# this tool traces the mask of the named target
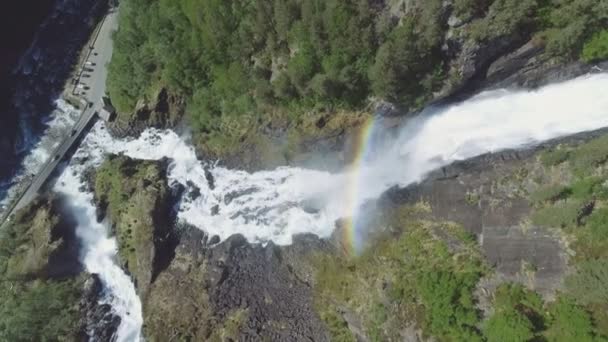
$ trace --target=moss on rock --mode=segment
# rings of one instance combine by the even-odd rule
[[[95,182],[95,197],[101,208],[107,208],[107,212],[117,237],[119,248],[119,254],[124,265],[135,277],[141,296],[145,297],[148,287],[154,276],[158,264],[163,262],[165,249],[171,244],[170,199],[170,193],[166,179],[166,167],[163,162],[149,161],[136,161],[123,156],[111,156],[97,171]]]

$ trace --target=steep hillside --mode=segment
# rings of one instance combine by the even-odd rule
[[[570,71],[559,71],[565,78],[584,72],[591,67],[571,62],[579,61],[592,62],[608,57],[606,46],[608,9],[607,1],[515,0],[389,1],[350,0],[346,1],[198,1],[194,0],[156,1],[127,0],[122,3],[120,28],[116,38],[116,50],[111,64],[108,85],[111,98],[121,114],[114,131],[137,134],[138,121],[159,127],[175,125],[177,117],[186,114],[199,153],[207,158],[221,159],[229,165],[252,169],[306,162],[312,145],[320,140],[325,146],[322,151],[341,146],[349,129],[361,124],[360,115],[376,111],[389,114],[405,114],[419,109],[428,102],[508,79],[507,86],[525,83],[530,87],[559,77],[554,70],[570,64]],[[261,156],[247,161],[247,155]],[[268,153],[276,157],[264,158]]]

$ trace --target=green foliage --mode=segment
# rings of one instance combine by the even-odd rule
[[[553,150],[543,151],[540,157],[542,164],[546,167],[555,166],[560,164],[564,162],[568,159],[570,155],[570,151],[566,149],[561,148]]]
[[[544,25],[545,29],[543,33],[546,38],[548,50],[554,55],[568,58],[572,58],[578,55],[583,46],[593,34],[604,28],[608,19],[608,6],[595,0],[551,0],[547,5],[548,9]],[[602,44],[592,47],[590,51],[596,51],[594,47],[598,47]],[[602,52],[601,47],[598,51]]]
[[[147,267],[145,263],[150,254],[149,249],[153,240],[155,225],[153,221],[162,217],[163,201],[167,195],[167,186],[163,174],[164,170],[155,162],[137,162],[123,156],[112,156],[98,168],[95,180],[95,197],[102,208],[107,208],[107,212],[113,223],[119,246],[119,254],[123,262],[129,267],[131,272],[137,275],[140,270],[144,272]]]
[[[473,17],[477,17],[482,15],[485,13],[492,2],[492,0],[454,0],[454,10],[456,15],[460,17],[464,20],[467,20]]]
[[[592,36],[593,37],[584,44],[581,57],[586,62],[591,62],[608,59],[608,30],[604,29],[603,31],[598,32]]]
[[[608,136],[604,136],[593,140],[580,146],[574,151],[570,161],[575,172],[580,175],[590,174],[597,167],[605,163],[608,159]]]
[[[7,341],[67,341],[74,340],[76,336],[80,314],[78,307],[78,303],[80,299],[82,282],[76,279],[57,281],[47,281],[39,280],[31,282],[8,282],[0,278],[0,340]]]
[[[553,205],[545,207],[535,211],[532,216],[532,222],[537,225],[548,227],[561,228],[565,228],[573,226],[577,224],[577,221],[581,212],[582,204],[579,200],[569,200],[567,201],[561,201]]]
[[[569,292],[580,303],[584,305],[595,303],[599,303],[608,304],[608,259],[602,258],[603,259],[590,260],[582,262],[577,266],[577,272],[566,279],[566,285]]]
[[[484,336],[488,342],[497,341],[528,341],[545,340],[554,342],[581,341],[596,341],[596,335],[590,315],[570,298],[560,295],[555,302],[545,305],[539,295],[534,292],[524,289],[521,285],[503,284],[497,288],[494,300],[494,313],[484,324],[483,328]]]
[[[484,323],[484,334],[488,342],[512,342],[527,341],[531,340],[534,335],[534,329],[532,324],[528,318],[523,314],[512,308],[508,308],[496,313]]]
[[[490,6],[488,15],[481,19],[475,21],[472,26],[470,32],[472,37],[479,41],[490,40],[495,38],[512,34],[515,32],[521,32],[530,31],[533,23],[535,12],[537,8],[537,0],[494,0]]]
[[[442,64],[438,52],[441,38],[437,32],[440,28],[437,15],[423,14],[427,27],[421,31],[419,26],[420,22],[410,18],[406,19],[403,23],[392,31],[387,40],[377,51],[374,63],[369,71],[369,76],[374,94],[394,102],[410,107],[420,105],[421,97],[428,96],[437,86],[437,80],[442,78],[441,74],[436,74],[436,68]],[[437,8],[435,13],[439,13],[440,2],[430,1],[427,6]]]
[[[536,191],[530,196],[533,201],[538,202],[553,202],[564,199],[571,195],[572,191],[569,187],[564,186],[560,185],[549,185],[540,188]]]
[[[424,304],[426,320],[429,326],[429,331],[434,335],[448,337],[458,340],[465,340],[478,339],[474,327],[478,320],[478,316],[475,307],[472,293],[479,278],[479,274],[473,273],[453,273],[446,271],[432,271],[418,274],[417,285],[418,291]]]
[[[587,226],[590,232],[592,240],[593,239],[608,241],[608,208],[600,208],[595,210],[594,210],[592,214],[588,217],[587,222]]]
[[[58,221],[57,217],[51,214],[48,206],[53,204],[42,200],[38,200],[29,206],[19,211],[10,223],[4,226],[0,233],[0,341],[74,341],[79,328],[78,324],[81,314],[78,306],[83,286],[82,279],[76,278],[61,280],[45,279],[43,271],[48,263],[50,255],[60,244],[51,242],[51,232]]]
[[[236,118],[251,117],[255,120],[267,112],[277,110],[300,113],[326,108],[360,108],[370,95],[384,96],[408,106],[427,98],[442,76],[438,53],[442,38],[439,15],[442,1],[436,0],[420,3],[402,25],[390,20],[385,23],[377,23],[383,9],[366,0],[251,1],[247,0],[222,1],[216,0],[126,0],[121,3],[120,25],[115,37],[115,47],[108,75],[108,92],[120,114],[119,119],[128,119],[138,100],[152,102],[158,89],[165,88],[171,93],[186,99],[187,112],[200,140],[213,145],[235,145],[244,136],[243,132],[226,131],[226,126],[219,123],[226,117]],[[404,83],[396,89],[388,91],[377,85],[385,71],[371,65],[381,65],[389,72],[395,71],[397,80]],[[388,55],[378,52],[388,35],[392,38],[383,51],[390,50]]]
[[[594,337],[593,326],[591,319],[588,313],[574,303],[570,298],[560,297],[557,301],[549,305],[549,327],[544,334],[549,342],[566,342],[573,341],[588,342],[597,341]]]
[[[355,342],[356,339],[348,327],[348,324],[340,314],[334,310],[330,309],[321,312],[321,319],[325,322],[331,336],[332,341],[345,342]]]
[[[426,332],[442,339],[475,341],[481,339],[476,328],[479,318],[474,299],[473,292],[477,282],[485,270],[475,243],[460,228],[447,225],[439,226],[415,223],[405,218],[410,216],[408,209],[400,209],[387,215],[391,229],[403,230],[399,238],[379,236],[371,248],[365,251],[359,256],[351,259],[325,255],[319,257],[315,262],[317,273],[315,278],[316,306],[332,330],[346,329],[342,318],[335,315],[339,312],[335,304],[358,313],[366,326],[366,332],[374,342],[398,338],[400,329],[414,318],[420,323]],[[450,251],[445,242],[437,239],[431,233],[435,228],[461,244],[457,251]]]
[[[600,177],[592,176],[579,179],[573,183],[570,187],[573,197],[583,200],[588,200],[592,198],[601,199],[608,199],[608,189],[604,185],[605,180]]]
[[[484,324],[483,331],[487,341],[527,341],[531,340],[542,326],[543,302],[539,295],[525,289],[520,285],[510,284],[503,284],[497,288],[494,300],[494,313]]]

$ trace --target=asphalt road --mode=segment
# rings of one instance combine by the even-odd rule
[[[34,200],[57,166],[64,158],[69,150],[77,142],[90,121],[96,119],[96,114],[103,106],[102,99],[105,93],[105,85],[107,77],[107,65],[111,58],[113,45],[112,34],[118,27],[118,11],[115,9],[110,11],[104,19],[99,29],[96,33],[96,37],[89,49],[85,63],[81,67],[77,85],[74,92],[86,105],[79,119],[75,124],[73,128],[57,148],[31,182],[27,189],[15,203],[5,214],[0,223],[4,223],[5,219]]]

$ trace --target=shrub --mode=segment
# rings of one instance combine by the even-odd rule
[[[474,326],[478,320],[477,313],[472,295],[475,286],[479,278],[479,274],[471,273],[455,273],[444,271],[431,271],[419,274],[417,281],[418,291],[424,304],[426,320],[428,323],[430,332],[434,335],[439,336],[450,337],[456,340],[470,340],[476,335]]]
[[[62,281],[36,281],[28,283],[14,283],[9,287],[1,288],[0,299],[0,340],[7,341],[49,341],[74,340],[76,337],[80,315],[78,307],[82,283],[74,279]]]
[[[593,172],[595,168],[605,163],[608,159],[608,135],[606,135],[586,143],[578,147],[573,153],[571,160],[571,162],[575,172],[580,175],[587,175]]]
[[[582,206],[581,202],[577,200],[570,200],[566,202],[561,202],[536,210],[532,215],[532,222],[537,225],[548,227],[561,228],[569,227],[577,224],[577,219],[579,218],[580,210]]]
[[[593,326],[590,315],[584,310],[575,304],[574,301],[568,298],[561,297],[549,306],[549,318],[548,328],[544,334],[548,342],[565,342],[569,341],[586,342],[595,342],[593,330]]]
[[[605,19],[608,14],[605,6],[595,0],[554,0],[550,3],[551,9],[545,24],[548,29],[544,32],[547,42],[547,48],[549,52],[556,56],[572,59],[578,57],[585,42],[596,32],[605,27]]]
[[[471,28],[470,34],[475,39],[479,41],[490,40],[498,37],[512,34],[523,31],[528,30],[534,19],[534,15],[537,5],[536,0],[494,0],[490,6],[487,16],[474,22]]]
[[[605,30],[598,32],[589,40],[584,44],[582,52],[581,57],[584,61],[588,63],[601,60],[608,59],[608,30]]]
[[[474,241],[468,239],[459,227],[430,227],[420,223],[411,223],[403,218],[411,216],[407,212],[408,208],[384,216],[396,230],[407,222],[408,228],[397,238],[393,235],[381,235],[369,249],[353,259],[348,259],[327,255],[319,256],[315,263],[317,272],[315,278],[315,305],[321,316],[332,332],[332,340],[344,335],[345,325],[343,318],[337,313],[337,307],[343,306],[358,314],[365,327],[365,332],[374,341],[397,340],[404,323],[415,319],[426,332],[442,339],[458,341],[479,341],[480,336],[476,328],[479,320],[473,293],[476,285],[484,270]],[[458,252],[451,252],[445,243],[430,233],[430,229],[440,229],[452,239],[462,244]]]
[[[493,315],[483,324],[483,332],[488,342],[499,341],[527,341],[533,338],[543,325],[543,302],[539,295],[534,292],[526,290],[520,284],[503,284],[498,287],[494,296],[493,306],[495,311]]]
[[[573,196],[575,198],[583,200],[587,200],[593,197],[602,199],[607,197],[608,195],[606,187],[605,188],[603,184],[605,179],[599,177],[590,177],[586,177],[578,180],[573,183],[570,188]]]
[[[540,188],[531,195],[531,199],[536,202],[553,202],[565,199],[572,194],[572,190],[568,187],[560,185],[551,185]]]
[[[570,151],[565,149],[554,149],[556,150],[544,151],[541,155],[541,163],[546,167],[555,166],[560,164],[564,162],[568,159],[570,155]]]
[[[510,308],[496,313],[485,322],[483,329],[484,335],[488,342],[512,342],[529,341],[534,336],[533,325],[527,317],[514,309]]]
[[[454,8],[455,14],[465,20],[482,15],[488,8],[492,2],[492,0],[455,0],[454,3]]]
[[[566,286],[570,294],[581,304],[586,305],[596,303],[601,303],[608,304],[608,258],[592,260],[581,262],[577,267],[577,272],[566,279]]]
[[[595,210],[587,219],[587,225],[590,231],[592,239],[608,241],[608,208],[600,208]]]

